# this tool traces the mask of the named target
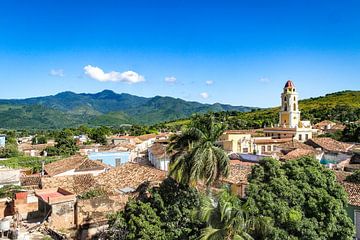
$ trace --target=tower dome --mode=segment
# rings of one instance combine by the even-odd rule
[[[295,87],[294,83],[290,80],[288,80],[285,85],[284,88],[285,89],[291,88],[295,88]]]

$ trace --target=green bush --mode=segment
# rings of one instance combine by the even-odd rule
[[[15,193],[19,192],[23,189],[22,188],[21,186],[13,185],[7,185],[0,188],[0,198],[4,198],[6,197],[13,198]]]
[[[106,193],[103,189],[97,188],[93,189],[92,189],[80,195],[79,194],[79,199],[85,200],[90,199],[97,197],[104,196],[106,195]]]
[[[360,183],[360,170],[357,170],[355,171],[350,175],[346,177],[346,181],[354,183]]]

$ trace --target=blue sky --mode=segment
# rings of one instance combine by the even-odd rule
[[[29,1],[1,0],[0,8],[0,98],[21,98],[54,94],[63,91],[86,92],[96,92],[106,89],[149,97],[157,95],[178,97],[183,99],[211,103],[217,102],[241,105],[265,107],[279,105],[281,88],[288,79],[292,79],[297,87],[301,98],[315,97],[328,93],[347,89],[360,90],[360,1],[225,1],[184,1],[137,0],[121,1],[101,1],[35,0]]]

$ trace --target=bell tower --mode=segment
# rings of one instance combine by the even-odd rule
[[[298,94],[296,91],[295,86],[291,80],[288,80],[285,85],[283,89],[283,91],[281,95],[281,109],[279,115],[279,123],[280,127],[293,128],[298,127],[298,126],[300,122],[300,112],[298,108]]]

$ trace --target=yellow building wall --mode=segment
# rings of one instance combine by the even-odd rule
[[[289,113],[281,113],[281,125],[285,124],[288,125],[289,123]]]

